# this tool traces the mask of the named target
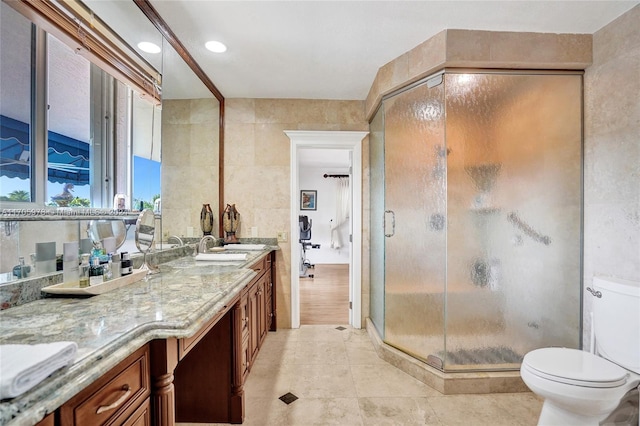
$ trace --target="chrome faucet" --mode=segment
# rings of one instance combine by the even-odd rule
[[[167,239],[167,243],[170,243],[171,240],[177,240],[178,244],[177,248],[178,247],[180,247],[184,246],[184,243],[180,237],[173,235]]]
[[[215,243],[215,239],[212,235],[206,235],[200,240],[199,244],[199,248],[198,252],[201,253],[206,253],[207,249],[207,241],[211,241]]]

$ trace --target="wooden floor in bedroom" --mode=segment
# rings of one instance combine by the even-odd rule
[[[349,321],[349,264],[316,264],[314,268],[308,270],[308,274],[313,274],[315,278],[300,278],[300,317],[301,325],[348,325]]]

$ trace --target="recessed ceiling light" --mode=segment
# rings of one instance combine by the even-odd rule
[[[140,50],[141,50],[148,53],[159,53],[161,52],[161,48],[155,44],[150,42],[141,42],[137,45]]]
[[[209,50],[215,53],[222,53],[226,51],[227,49],[226,45],[218,41],[209,41],[205,43],[205,47]]]

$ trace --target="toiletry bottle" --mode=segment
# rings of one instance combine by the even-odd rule
[[[121,258],[119,253],[113,253],[112,258],[111,272],[114,279],[122,277],[121,276]]]
[[[79,272],[78,251],[79,245],[77,241],[73,242],[63,243],[63,281],[65,284],[78,285],[79,277]]]
[[[95,285],[101,283],[103,279],[102,277],[103,273],[103,269],[99,262],[99,258],[94,256],[91,260],[91,264],[89,272],[90,278],[90,285]]]
[[[122,252],[121,255],[122,258],[121,263],[121,275],[123,276],[130,275],[132,272],[132,266],[129,254],[128,252]]]
[[[79,287],[82,288],[89,287],[90,283],[90,270],[89,259],[90,255],[85,253],[81,255],[81,264],[79,268]]]
[[[25,266],[25,262],[24,257],[19,257],[19,264],[14,267],[12,271],[13,275],[18,279],[23,278],[27,278],[29,274],[30,270],[30,266],[26,265]]]
[[[109,255],[109,259],[107,263],[103,265],[102,264],[103,270],[103,282],[111,280],[113,278],[112,271],[112,257],[110,253]]]
[[[30,275],[36,275],[36,253],[31,253],[30,256],[30,265],[28,265],[30,268]]]

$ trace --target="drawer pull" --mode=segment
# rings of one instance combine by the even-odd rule
[[[99,406],[95,414],[99,414],[116,408],[126,401],[129,396],[131,395],[132,391],[129,386],[125,384],[122,388],[121,390],[126,392],[120,397],[120,398],[113,403],[107,406]]]

